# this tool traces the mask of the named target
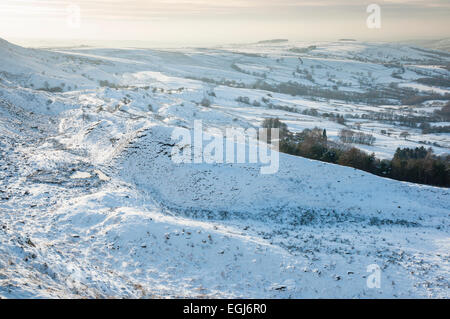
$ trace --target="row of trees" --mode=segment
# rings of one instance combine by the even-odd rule
[[[328,140],[326,130],[318,128],[304,130],[300,133],[295,134],[289,131],[286,124],[277,119],[266,119],[263,123],[264,128],[280,128],[280,151],[289,154],[341,165],[347,166],[366,171],[379,176],[386,177],[398,180],[438,186],[450,187],[450,156],[436,156],[433,152],[431,148],[427,149],[423,147],[402,149],[398,148],[394,156],[391,160],[381,160],[377,158],[374,153],[369,154],[354,147],[346,147],[345,145],[333,142]]]
[[[369,145],[373,145],[376,139],[372,134],[368,134],[361,132],[357,132],[347,129],[342,129],[339,133],[339,137],[342,143],[352,143]]]
[[[389,177],[399,180],[432,185],[450,187],[450,156],[444,157],[446,158],[433,155],[432,149],[426,149],[423,147],[412,149],[398,149],[390,163],[390,172]]]
[[[424,134],[437,133],[450,133],[450,127],[449,125],[443,126],[432,126],[428,123],[424,123],[419,127],[422,129],[422,133]]]
[[[448,102],[447,102],[445,106],[444,106],[439,110],[434,111],[434,114],[440,118],[441,120],[446,121],[450,121],[450,101]]]

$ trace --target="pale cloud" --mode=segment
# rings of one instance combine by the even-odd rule
[[[242,10],[256,10],[269,12],[274,9],[283,10],[292,10],[296,8],[317,8],[321,9],[346,8],[359,8],[367,6],[368,2],[359,0],[244,0],[91,0],[2,0],[0,4],[0,16],[12,13],[19,15],[27,15],[31,13],[52,15],[56,12],[62,12],[68,4],[77,4],[82,8],[87,18],[92,17],[98,18],[111,15],[126,17],[149,15],[162,15],[171,16],[195,14],[238,14]],[[382,0],[373,2],[387,7],[400,5],[407,10],[417,10],[421,8],[449,8],[450,0]]]

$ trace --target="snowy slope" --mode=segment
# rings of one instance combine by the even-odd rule
[[[252,100],[271,95],[271,100],[305,109],[315,107],[330,111],[338,108],[347,112],[365,112],[370,106],[339,101],[319,101],[258,90],[212,85],[192,78],[207,75],[251,81],[255,75],[241,75],[229,66],[238,59],[252,59],[249,70],[259,72],[258,60],[291,54],[292,44],[266,45],[214,49],[144,50],[80,49],[62,52],[24,49],[1,41],[0,72],[0,283],[0,297],[7,298],[105,298],[112,297],[145,298],[193,297],[330,298],[449,298],[450,263],[450,191],[446,189],[388,180],[353,169],[281,154],[279,173],[261,176],[258,164],[174,164],[169,156],[172,130],[177,127],[192,128],[194,119],[202,119],[206,128],[222,128],[229,126],[257,127],[263,118],[275,114],[290,120],[288,124],[299,129],[310,123],[339,128],[339,124],[299,113],[240,104],[234,100],[239,96],[250,96]],[[348,59],[348,63],[361,63],[370,68],[371,62],[352,61],[349,51],[362,52],[360,57],[378,56],[378,51],[399,59],[405,54],[416,61],[427,61],[422,54],[408,47],[388,48],[375,44],[350,44],[322,43],[319,50],[328,59]],[[381,268],[381,288],[369,288],[367,266],[374,264]],[[62,93],[37,89],[37,81],[50,82],[56,79],[67,83]],[[72,62],[53,64],[49,61],[69,61],[72,55],[83,57],[74,73],[63,69]],[[199,103],[206,95],[213,100],[211,107],[202,107]],[[120,86],[102,87],[97,82],[106,79]],[[385,151],[390,147],[379,144],[380,150]],[[448,135],[442,135],[441,139],[448,142]]]

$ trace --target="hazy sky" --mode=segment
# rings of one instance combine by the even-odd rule
[[[450,0],[382,0],[378,1],[348,0],[102,0],[0,0],[0,37],[7,39],[65,39],[140,40],[157,42],[186,44],[191,43],[233,43],[275,38],[288,38],[294,40],[331,40],[339,38],[354,38],[368,40],[390,40],[428,38],[440,38],[450,36]],[[365,22],[370,14],[366,12],[367,6],[372,3],[378,4],[381,9],[381,29],[370,29]],[[80,13],[79,20],[77,14],[78,7]]]

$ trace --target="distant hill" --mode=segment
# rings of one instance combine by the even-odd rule
[[[405,44],[418,46],[429,49],[444,51],[450,52],[450,38],[443,38],[445,39],[429,40],[416,40],[406,41],[404,42]]]
[[[259,44],[267,44],[282,43],[290,41],[287,39],[272,39],[270,40],[265,40],[257,42]]]

